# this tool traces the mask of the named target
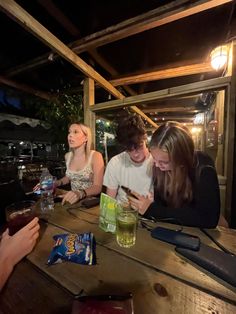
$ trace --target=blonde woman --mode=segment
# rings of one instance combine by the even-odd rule
[[[65,156],[66,166],[66,172],[65,176],[61,179],[56,181],[56,188],[69,183],[71,184],[71,191],[70,191],[63,195],[62,204],[66,202],[73,204],[86,197],[96,195],[100,193],[102,189],[103,176],[104,170],[104,163],[102,155],[98,152],[91,149],[91,132],[89,128],[83,124],[78,122],[74,122],[69,127],[68,138],[68,142],[70,150]]]
[[[138,201],[131,197],[131,204],[138,209],[140,214],[158,219],[167,218],[172,218],[184,225],[208,228],[215,228],[218,222],[220,213],[220,198],[218,180],[214,164],[210,157],[204,153],[199,151],[194,151],[194,144],[191,136],[188,130],[180,124],[176,122],[167,122],[159,127],[153,134],[150,145],[150,150],[155,164],[153,176],[154,176],[154,202],[152,197],[144,197],[136,193],[133,193],[138,197]]]

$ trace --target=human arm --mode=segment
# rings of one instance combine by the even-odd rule
[[[55,181],[55,188],[58,188],[59,187],[70,183],[70,179],[66,176],[64,176],[64,177]]]
[[[106,194],[113,198],[116,198],[117,193],[118,189],[112,189],[107,187],[106,190]]]
[[[91,196],[99,194],[102,190],[103,179],[104,171],[104,161],[101,153],[96,151],[95,151],[93,155],[92,163],[93,173],[93,183],[90,187],[85,190],[87,196]]]
[[[113,157],[107,164],[104,176],[103,183],[106,187],[106,194],[113,198],[116,198],[118,191],[119,185],[120,183],[118,178],[116,174],[117,173],[115,170],[116,165],[115,160]]]
[[[179,208],[172,208],[168,206],[157,196],[155,197],[155,201],[147,208],[142,211],[141,207],[138,208],[141,214],[143,214],[148,218],[153,217],[157,219],[171,218],[177,222],[180,222],[184,225],[195,227],[210,228],[214,228],[217,224],[219,219],[220,209],[220,203],[219,188],[217,176],[215,169],[207,166],[202,169],[199,180],[195,184],[193,193],[194,195],[194,200],[190,203],[183,206]],[[142,206],[140,203],[139,206]]]
[[[91,163],[93,171],[93,180],[92,185],[84,190],[72,191],[70,191],[64,195],[62,202],[62,206],[66,201],[72,204],[73,204],[77,202],[81,199],[86,197],[87,196],[91,196],[96,195],[100,193],[102,189],[103,178],[104,170],[104,163],[102,155],[98,152],[96,150],[93,154],[93,157]]]
[[[1,290],[11,273],[14,267],[23,257],[31,252],[36,243],[36,241],[39,235],[39,229],[38,218],[34,218],[32,221],[12,236],[9,236],[8,229],[3,233],[2,238],[0,244],[0,290]]]
[[[66,176],[62,177],[64,178],[59,179],[54,182],[54,188],[56,188],[64,185],[69,184],[70,181],[68,177]],[[33,191],[37,191],[40,190],[40,183],[38,183],[33,187]]]

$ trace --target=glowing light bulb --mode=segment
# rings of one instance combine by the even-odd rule
[[[228,49],[227,45],[222,45],[224,46],[219,46],[212,50],[211,55],[211,64],[214,69],[217,70],[221,69],[226,63],[228,58]]]

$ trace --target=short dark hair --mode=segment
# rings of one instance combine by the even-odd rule
[[[135,149],[139,146],[142,141],[146,140],[147,137],[144,123],[142,119],[139,115],[135,114],[131,114],[127,116],[122,118],[123,119],[118,122],[116,133],[117,140],[120,145],[127,150],[130,150]]]

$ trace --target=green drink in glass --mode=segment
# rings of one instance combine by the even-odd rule
[[[129,207],[124,207],[121,205],[118,210],[117,212],[116,223],[116,239],[118,244],[122,247],[128,248],[133,246],[135,243],[136,239],[137,219],[137,211],[134,210]]]

